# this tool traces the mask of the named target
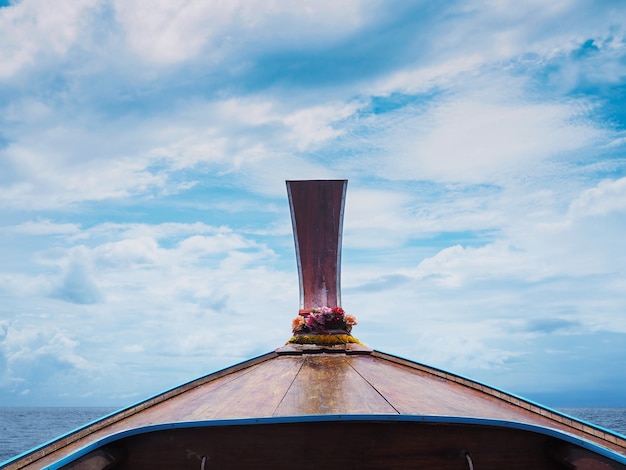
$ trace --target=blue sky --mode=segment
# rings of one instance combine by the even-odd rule
[[[0,310],[0,402],[4,405],[126,405],[175,385],[279,347],[289,338],[291,319],[298,313],[298,282],[285,179],[349,179],[343,243],[342,306],[360,321],[352,334],[374,348],[459,373],[552,406],[626,406],[626,113],[626,4],[619,1],[472,1],[424,2],[335,1],[73,0],[0,2]]]

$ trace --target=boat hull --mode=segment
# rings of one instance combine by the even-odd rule
[[[378,464],[388,458],[398,467],[419,465],[428,468],[470,468],[467,456],[482,463],[479,468],[570,468],[589,469],[626,468],[626,441],[624,437],[491,387],[445,371],[353,344],[335,346],[291,345],[179,386],[89,424],[0,465],[5,470],[32,470],[49,469],[100,470],[107,468],[144,468],[142,462],[150,462],[150,468],[163,468],[158,462],[178,461],[167,468],[202,468],[190,455],[206,456],[205,468],[229,468],[224,460],[239,468],[256,465],[266,468],[281,468],[271,457],[281,455],[280,461],[290,462],[305,454],[309,461],[326,466],[355,461],[359,464],[346,464],[347,468],[395,468]],[[461,454],[466,460],[465,466],[455,467]],[[207,466],[210,459],[221,464]]]
[[[349,416],[335,415],[285,418],[250,419],[189,423],[172,423],[138,429],[119,434],[92,445],[54,465],[50,469],[77,470],[110,468],[122,470],[131,469],[211,469],[294,468],[303,469],[332,468],[387,469],[425,468],[434,470],[471,469],[556,469],[569,468],[593,470],[626,468],[624,464],[611,458],[604,449],[551,429],[502,421],[446,417],[410,416]]]

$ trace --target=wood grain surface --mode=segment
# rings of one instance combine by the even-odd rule
[[[363,348],[342,352],[341,348],[319,348],[291,345],[280,353],[268,354],[210,375],[125,410],[7,466],[5,470],[40,469],[66,455],[100,439],[123,431],[156,424],[244,418],[257,418],[318,415],[406,415],[482,418],[537,425],[569,433],[626,456],[626,440],[616,435],[475,382],[417,363]],[[414,444],[424,450],[438,443],[422,435]],[[381,450],[379,454],[372,454],[372,463],[388,454]],[[371,429],[383,439],[390,439],[384,431]],[[564,450],[555,448],[553,455],[564,455]],[[431,468],[455,468],[434,463]],[[466,437],[479,447],[479,438]],[[574,451],[566,447],[565,456],[575,455]],[[588,453],[578,457],[581,462],[588,458]],[[314,435],[313,431],[301,430],[302,434]],[[399,459],[398,469],[408,461]],[[363,468],[383,468],[364,464]],[[407,451],[391,446],[399,453]],[[247,432],[240,425],[242,436]],[[475,434],[475,427],[466,432]],[[518,444],[535,446],[539,443]]]
[[[347,180],[310,180],[306,181],[287,181],[287,185],[296,247],[300,285],[301,309],[306,310],[322,306],[340,306],[340,264],[343,211]]]

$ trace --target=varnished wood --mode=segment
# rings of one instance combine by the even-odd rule
[[[374,416],[380,414],[474,417],[537,425],[569,433],[626,456],[626,440],[614,434],[471,381],[416,363],[362,348],[355,354],[338,351],[324,352],[325,347],[314,353],[311,346],[289,348],[289,354],[269,354],[202,378],[159,396],[107,418],[7,466],[6,470],[39,469],[89,444],[116,433],[155,424],[240,418],[258,418],[330,414],[353,415],[365,414]],[[582,462],[590,456],[576,457]]]
[[[287,185],[293,225],[300,283],[300,309],[307,311],[315,307],[326,306],[332,307],[340,305],[340,270],[341,238],[345,193],[347,185],[347,180],[313,180],[309,181],[287,181]]]
[[[350,364],[347,357],[323,354],[321,355],[308,355],[303,357],[302,367],[280,405],[274,413],[274,416],[285,416],[339,414],[396,414],[397,412]]]

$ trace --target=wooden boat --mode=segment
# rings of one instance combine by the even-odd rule
[[[323,314],[316,306],[340,306],[340,267],[341,229],[347,181],[287,181],[297,253],[301,298],[292,340],[274,351],[195,380],[116,412],[4,463],[1,469],[63,469],[86,470],[122,469],[167,469],[330,468],[396,469],[413,468],[444,469],[626,469],[626,437],[460,376],[365,347],[352,336],[346,316],[327,314],[327,324],[321,325]]]

